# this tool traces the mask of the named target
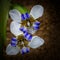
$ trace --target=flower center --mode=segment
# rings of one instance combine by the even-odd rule
[[[21,22],[22,26],[25,26],[30,28],[32,25],[34,21],[35,23],[35,20],[27,13],[23,14],[21,14],[22,24]]]
[[[18,37],[17,35],[18,45],[21,49],[23,46],[27,46],[28,42],[24,37],[23,35],[19,35]]]

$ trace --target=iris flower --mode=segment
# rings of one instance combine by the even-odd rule
[[[34,49],[39,47],[42,46],[44,44],[44,40],[41,38],[37,36],[31,36],[31,33],[33,35],[39,29],[39,27],[36,27],[35,29],[33,29],[34,25],[35,22],[38,22],[38,26],[40,23],[36,20],[43,15],[44,9],[41,5],[36,5],[32,7],[32,9],[31,10],[30,13],[28,13],[27,12],[23,14],[18,9],[13,9],[9,11],[9,14],[12,20],[12,21],[10,25],[10,31],[11,31],[11,33],[16,37],[20,35],[24,35],[25,36],[26,34],[21,31],[20,28],[22,27],[22,23],[23,21],[27,21],[27,18],[30,19],[30,17],[32,17],[34,21],[35,21],[34,23],[32,23],[32,26],[30,26],[30,22],[27,22],[27,24],[29,27],[28,29],[26,26],[24,26],[25,29],[28,30],[28,34],[27,35],[29,36],[32,37],[30,41],[28,41],[28,45],[27,46],[29,46],[29,47],[25,47],[24,45],[23,48],[20,48],[17,46],[14,45],[14,46],[11,46],[11,44],[8,45],[6,49],[6,52],[8,55],[15,55],[18,54],[19,52],[23,54],[26,53],[30,51],[29,47]],[[12,42],[15,43],[15,40],[17,40],[16,38],[13,38],[13,41]],[[29,39],[26,36],[27,40]],[[24,44],[24,41],[23,44]],[[25,34],[25,35],[24,34]]]

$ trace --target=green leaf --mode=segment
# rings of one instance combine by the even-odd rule
[[[24,13],[28,12],[29,14],[29,10],[26,10],[28,9],[24,7],[24,6],[16,4],[17,5],[13,5],[13,9],[16,9],[20,11],[20,13],[24,14]]]
[[[8,0],[0,0],[0,53],[1,53],[4,43],[4,42],[6,39],[6,26],[8,18],[8,14],[10,3],[10,1]]]

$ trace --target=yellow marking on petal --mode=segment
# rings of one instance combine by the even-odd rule
[[[28,45],[28,41],[25,39],[23,35],[19,35],[18,37],[17,35],[18,44],[17,45],[21,48]],[[23,41],[24,44],[22,44]]]

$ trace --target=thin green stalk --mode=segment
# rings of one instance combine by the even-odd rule
[[[3,49],[4,42],[6,39],[6,26],[8,18],[8,14],[10,3],[10,1],[8,0],[0,0],[0,54],[2,51],[2,47]]]

